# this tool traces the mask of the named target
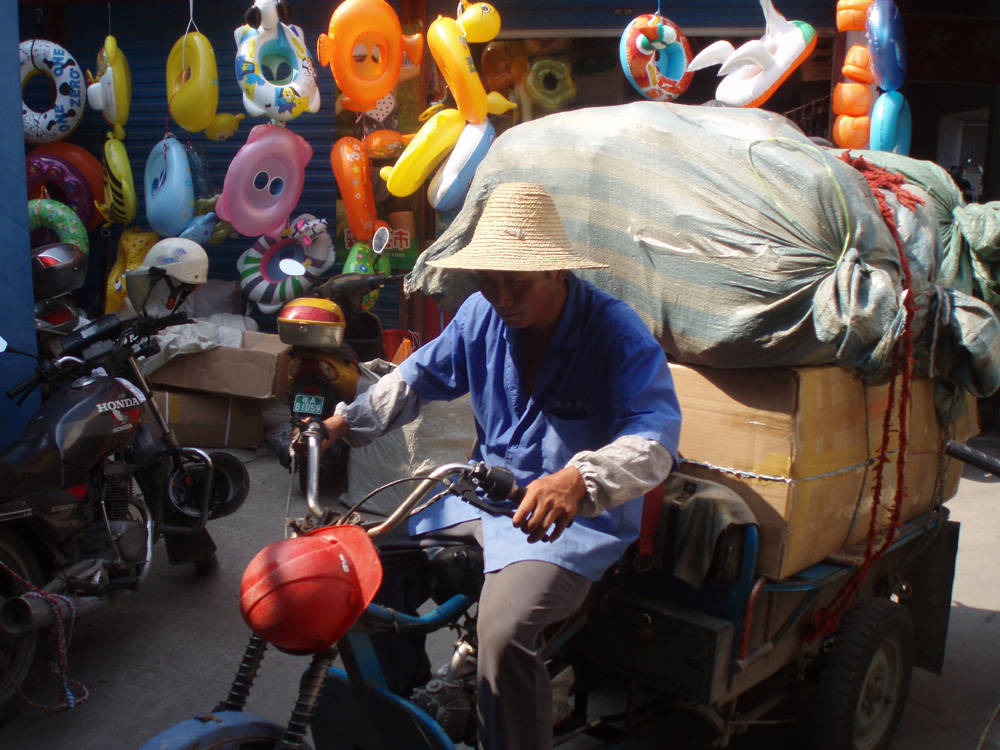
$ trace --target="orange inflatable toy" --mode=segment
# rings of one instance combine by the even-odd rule
[[[342,105],[351,111],[364,112],[373,108],[377,101],[391,92],[398,81],[404,52],[415,65],[421,63],[423,51],[422,35],[403,35],[398,17],[390,5],[383,0],[345,0],[332,14],[328,34],[321,34],[318,40],[317,54],[320,65],[330,66],[338,87],[343,95]]]
[[[361,141],[352,137],[342,137],[335,142],[331,152],[330,161],[347,217],[349,227],[356,241],[370,242],[376,230],[376,208],[372,184],[372,167],[367,150]]]

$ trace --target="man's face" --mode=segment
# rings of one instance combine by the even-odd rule
[[[480,271],[478,275],[480,291],[496,310],[506,325],[516,329],[522,329],[537,325],[548,325],[558,320],[565,297],[565,271],[531,272],[510,272]]]

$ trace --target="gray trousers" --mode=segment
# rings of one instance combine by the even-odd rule
[[[563,620],[581,608],[593,583],[586,578],[549,562],[522,561],[487,575],[478,605],[477,704],[479,747],[483,750],[544,750],[552,747],[552,688],[547,669],[540,657],[543,630]],[[388,635],[373,639],[390,687],[405,697],[418,679],[429,677],[422,636],[412,637],[413,642],[400,642],[399,636]],[[480,521],[469,521],[451,528],[405,540],[395,533],[378,544],[380,548],[429,547],[440,541],[462,539],[483,545]],[[408,575],[401,576],[394,594],[388,572],[377,602],[399,609],[413,611],[428,595],[413,577],[420,567],[412,565],[412,560],[404,566]]]

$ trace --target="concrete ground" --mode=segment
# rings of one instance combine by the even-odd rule
[[[253,489],[242,511],[212,525],[221,564],[216,574],[201,579],[189,568],[170,568],[161,546],[156,549],[155,568],[141,590],[77,625],[69,650],[70,676],[86,685],[90,698],[73,710],[50,712],[29,708],[0,731],[2,750],[133,750],[155,734],[196,713],[209,711],[226,693],[248,634],[238,610],[239,581],[244,567],[261,547],[283,536],[283,518],[305,513],[305,505],[272,450],[265,445],[255,451],[233,451],[248,465]],[[957,496],[949,502],[953,519],[963,522],[945,669],[941,677],[917,671],[893,750],[1000,750],[1000,616],[1000,578],[996,574],[998,556],[996,539],[1000,525],[1000,480],[967,468]],[[305,659],[269,650],[247,710],[283,722],[289,714]],[[732,748],[803,748],[803,725],[795,724],[759,727],[734,741]],[[699,721],[680,715],[670,718],[654,743],[657,748],[699,748]],[[1000,457],[1000,437],[977,439],[976,446]],[[440,664],[449,644],[444,639],[433,645],[432,661]],[[51,688],[35,697],[54,698]]]

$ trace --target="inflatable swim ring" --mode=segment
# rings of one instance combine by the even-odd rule
[[[567,62],[544,57],[532,64],[525,79],[525,88],[531,99],[545,109],[550,111],[554,111],[562,107],[578,93],[571,76],[571,65]]]
[[[130,68],[124,53],[118,47],[116,38],[110,35],[106,37],[104,46],[99,52],[97,58],[97,72],[96,76],[87,70],[87,99],[92,108],[101,111],[107,124],[112,127],[115,138],[121,140],[125,137],[124,126],[128,120],[130,112],[131,82]]]
[[[178,125],[189,132],[197,132],[208,128],[215,118],[218,101],[218,74],[215,54],[209,39],[198,31],[185,33],[173,46],[168,56],[166,67],[166,81],[169,112]]]
[[[664,17],[653,14],[645,14],[633,19],[626,27],[619,44],[620,61],[626,77],[635,90],[648,99],[655,101],[670,101],[687,89],[694,74],[687,69],[693,57],[690,45],[686,37],[676,25]]]
[[[389,192],[398,197],[410,196],[424,181],[455,145],[460,137],[467,121],[457,109],[445,109],[438,112],[422,126],[393,166],[380,169],[380,176],[385,180]]]
[[[27,81],[39,72],[46,75],[55,86],[55,98],[50,108],[43,112],[35,112],[22,101],[22,117],[25,140],[33,144],[45,143],[60,140],[70,135],[78,126],[84,112],[83,85],[83,76],[77,62],[65,49],[51,41],[33,38],[20,43],[19,48],[21,82],[22,92]]]
[[[70,206],[87,227],[91,222],[96,214],[94,203],[95,196],[85,175],[70,162],[53,154],[31,152],[26,157],[26,174],[29,198],[36,199],[43,196],[52,199]]]
[[[29,230],[33,231],[42,227],[50,230],[56,234],[59,242],[72,244],[85,254],[89,254],[89,240],[84,224],[74,211],[68,205],[49,199],[36,199],[28,202]]]
[[[246,24],[236,29],[234,36],[238,50],[236,60],[236,76],[243,93],[243,104],[250,116],[265,116],[276,121],[288,121],[307,111],[313,113],[319,110],[320,96],[316,81],[316,70],[306,45],[303,31],[300,27],[283,23],[279,20],[275,0],[255,0],[254,5],[260,12],[260,29]],[[273,82],[265,74],[265,69],[271,70]],[[276,74],[287,69],[289,73],[278,78]]]
[[[883,94],[877,99],[872,113],[870,127],[870,149],[891,152],[906,156],[910,148],[912,129],[912,120],[909,106],[903,95],[898,91],[891,91]]]
[[[124,143],[109,136],[105,142],[104,153],[105,168],[104,173],[104,203],[95,203],[96,207],[105,220],[106,228],[116,223],[127,225],[134,221],[137,213],[137,201],[131,168]]]
[[[145,165],[144,176],[144,188],[147,223],[163,237],[179,237],[193,219],[195,207],[193,181],[187,152],[184,146],[171,134],[153,146]]]
[[[288,218],[301,196],[305,178],[305,167],[313,155],[313,149],[306,140],[286,128],[268,123],[257,125],[251,130],[246,143],[237,153],[227,170],[222,193],[215,207],[218,217],[231,223],[237,232],[246,236],[264,235],[278,238],[287,226]]]
[[[905,77],[907,61],[905,38],[901,14],[892,0],[873,0],[868,10],[866,26],[868,45],[871,55],[872,70],[875,82],[880,89],[887,92],[895,91],[901,87]]]
[[[447,211],[459,207],[464,201],[479,163],[482,161],[496,137],[494,126],[488,120],[479,124],[470,123],[466,125],[451,153],[432,178],[428,188],[428,200],[431,206],[439,211]]]
[[[343,94],[342,105],[353,112],[365,112],[373,108],[377,101],[392,91],[398,81],[404,53],[415,65],[421,63],[423,52],[423,39],[421,35],[403,35],[398,17],[390,5],[382,0],[344,0],[332,14],[327,34],[320,34],[317,44],[317,57],[321,66],[330,66],[338,88]]]
[[[302,214],[293,221],[291,226],[277,238],[262,236],[240,256],[237,262],[242,292],[258,306],[262,313],[269,314],[278,312],[285,302],[303,295],[335,261],[332,241],[327,231],[327,222],[308,214]],[[300,276],[290,276],[280,269],[279,264],[284,258],[292,258],[306,267],[306,272]]]
[[[66,141],[57,141],[51,143],[41,144],[32,149],[28,154],[48,154],[61,158],[76,167],[85,177],[94,200],[104,195],[104,170],[99,160],[82,148]],[[91,219],[87,226],[87,230],[92,230],[101,224],[103,218],[97,210],[93,210]],[[28,199],[41,198],[41,186],[37,186],[33,189],[29,188]]]

